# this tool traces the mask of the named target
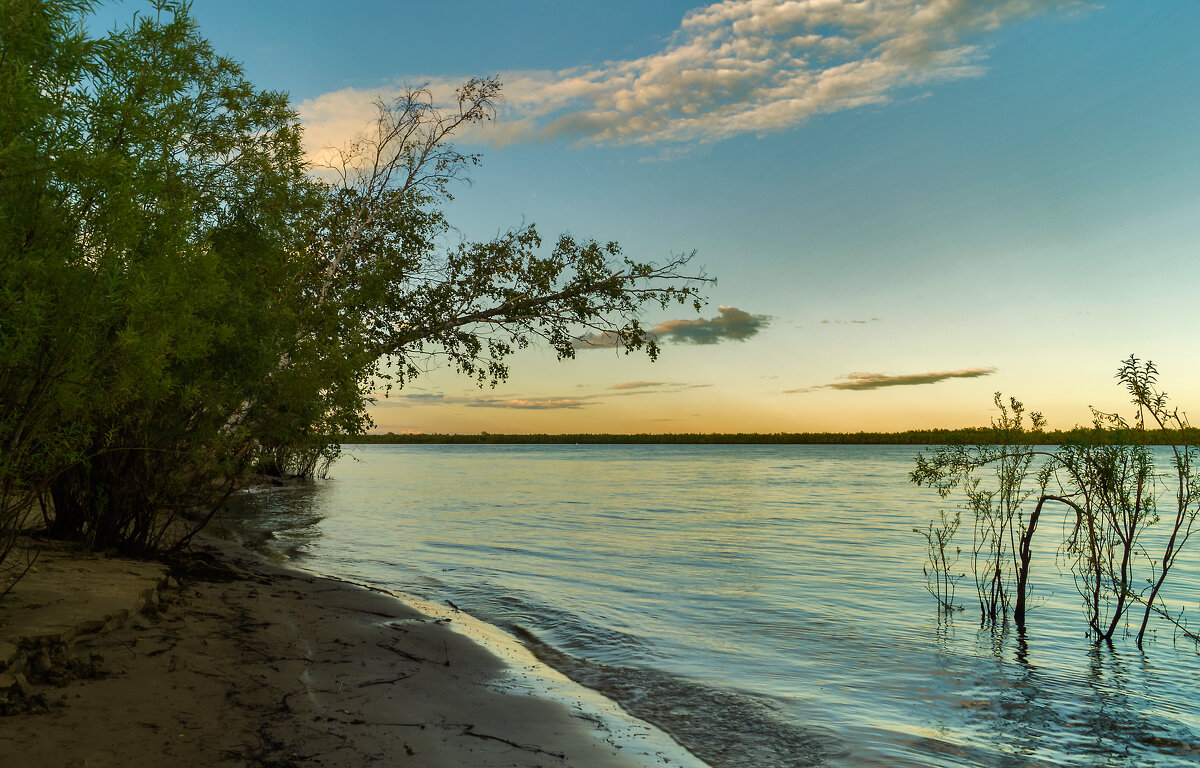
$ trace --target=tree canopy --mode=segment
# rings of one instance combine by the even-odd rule
[[[379,105],[372,128],[340,150],[330,168],[311,168],[302,149],[302,127],[285,94],[256,89],[235,61],[216,52],[200,33],[184,1],[151,0],[125,25],[101,36],[90,36],[85,23],[95,4],[86,0],[0,0],[0,481],[0,560],[19,525],[40,502],[49,532],[100,546],[146,551],[183,542],[178,522],[198,509],[212,509],[257,466],[305,474],[334,457],[339,449],[326,435],[363,433],[371,424],[365,408],[377,386],[399,387],[440,358],[483,385],[505,379],[510,354],[533,343],[546,343],[567,359],[584,333],[614,334],[626,348],[657,356],[657,346],[638,321],[641,308],[677,302],[696,305],[704,275],[687,273],[690,255],[656,264],[626,259],[617,244],[562,236],[547,247],[534,225],[521,226],[490,241],[450,244],[443,206],[480,157],[459,152],[450,141],[465,125],[491,119],[502,86],[495,80],[469,80],[447,106],[420,87]]]

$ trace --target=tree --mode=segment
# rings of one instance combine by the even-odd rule
[[[77,223],[73,219],[62,177],[83,162],[73,142],[71,127],[79,103],[71,85],[84,76],[97,55],[94,43],[79,32],[76,17],[90,6],[85,2],[44,3],[37,0],[0,0],[0,564],[4,560],[49,478],[81,456],[88,435],[81,384],[98,353],[95,338],[95,285],[77,252]],[[80,302],[62,302],[64,296],[80,297]]]
[[[66,267],[93,287],[80,295],[59,294],[55,303],[84,313],[83,331],[71,347],[93,350],[69,393],[84,405],[78,422],[84,430],[81,454],[46,479],[47,526],[52,535],[144,552],[181,539],[173,525],[193,508],[218,502],[242,474],[255,445],[251,433],[226,430],[226,413],[258,387],[292,333],[286,311],[267,314],[254,301],[269,307],[284,298],[289,232],[302,214],[307,186],[296,120],[283,95],[255,90],[233,61],[217,55],[197,31],[184,4],[160,0],[130,25],[92,43],[88,59],[61,88],[71,106],[58,141],[69,153],[41,155],[53,172],[45,185],[73,226],[62,246],[69,259]]]
[[[486,383],[507,377],[503,361],[511,351],[538,340],[548,343],[561,358],[572,358],[581,331],[612,332],[627,351],[644,348],[654,359],[659,347],[638,323],[638,310],[646,303],[692,302],[700,307],[694,284],[705,276],[680,274],[692,257],[676,257],[661,266],[622,258],[619,245],[561,236],[548,256],[537,255],[543,241],[533,224],[513,230],[492,241],[439,250],[434,240],[449,227],[436,203],[453,197],[450,188],[480,157],[461,154],[446,142],[452,133],[469,124],[492,119],[501,84],[496,79],[470,80],[456,92],[455,107],[440,110],[427,89],[410,89],[389,104],[377,102],[377,117],[368,133],[339,151],[330,190],[331,212],[316,235],[320,301],[335,300],[356,311],[370,355],[390,357],[402,378],[420,373],[419,362],[433,346],[464,373]],[[662,280],[683,280],[683,285],[661,285]]]
[[[311,177],[300,142],[301,126],[283,94],[259,91],[200,35],[183,1],[155,0],[127,26],[95,40],[80,31],[92,3],[67,0],[0,0],[5,3],[1,95],[14,109],[0,111],[0,241],[4,263],[0,301],[0,437],[0,530],[10,536],[35,497],[42,499],[50,534],[140,552],[182,544],[206,517],[179,527],[196,510],[211,510],[257,466],[306,474],[338,454],[337,434],[362,432],[370,423],[365,410],[379,378],[401,387],[438,356],[483,384],[504,379],[511,352],[542,340],[569,358],[580,333],[611,332],[630,349],[659,350],[637,319],[643,305],[693,301],[704,276],[681,273],[690,256],[660,266],[624,259],[617,245],[563,237],[546,253],[532,224],[483,243],[443,246],[450,227],[440,206],[479,158],[459,153],[449,141],[460,128],[491,117],[501,84],[493,80],[469,80],[448,109],[419,88],[380,108],[373,130],[342,150],[333,180]]]
[[[701,304],[696,285],[710,281],[702,273],[684,274],[692,255],[673,258],[662,265],[623,258],[619,245],[560,236],[548,254],[535,225],[521,226],[490,241],[441,247],[450,226],[439,204],[453,198],[453,188],[481,158],[461,153],[448,142],[457,130],[492,118],[501,83],[493,79],[470,79],[458,90],[450,108],[439,107],[428,89],[409,89],[390,103],[376,102],[377,116],[366,133],[334,152],[335,161],[323,167],[322,214],[305,234],[301,293],[310,300],[309,331],[294,354],[282,358],[277,376],[327,385],[330,375],[310,375],[313,368],[331,364],[326,339],[337,339],[337,362],[357,378],[344,378],[344,402],[361,410],[365,394],[382,380],[385,393],[422,374],[434,359],[445,361],[483,386],[508,378],[507,358],[515,351],[539,342],[549,344],[561,359],[572,358],[582,333],[610,333],[627,352],[643,349],[653,360],[660,349],[638,320],[645,304],[691,303],[698,310]],[[280,447],[271,465],[294,468],[310,465],[314,451],[330,457],[337,449],[326,437],[332,430],[351,434],[363,431],[365,422],[348,420],[308,434],[314,442],[297,441],[294,429],[270,441]],[[249,419],[257,403],[248,401],[242,413]]]

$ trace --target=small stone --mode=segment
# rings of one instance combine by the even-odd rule
[[[43,648],[31,661],[30,666],[35,673],[40,676],[44,676],[50,673],[54,669],[54,665],[50,655],[47,649]]]
[[[17,647],[11,643],[4,641],[0,641],[0,670],[6,669],[10,665],[17,655],[18,651]]]

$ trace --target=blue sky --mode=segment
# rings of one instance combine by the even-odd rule
[[[1200,407],[1200,353],[1195,338],[1200,218],[1200,3],[1161,0],[1071,1],[730,0],[713,4],[667,1],[351,2],[195,0],[191,12],[219,50],[242,61],[256,85],[290,92],[315,146],[349,139],[370,99],[427,82],[440,89],[471,76],[500,76],[508,97],[498,125],[462,138],[485,162],[449,210],[464,237],[484,238],[529,221],[551,238],[561,232],[619,242],[634,258],[662,260],[687,251],[718,280],[699,319],[753,317],[736,338],[701,345],[668,333],[657,364],[603,350],[583,352],[570,364],[534,349],[513,360],[511,382],[486,391],[439,370],[372,410],[381,430],[470,432],[874,430],[985,424],[997,389],[1047,413],[1052,428],[1090,422],[1088,406],[1120,409],[1126,400],[1112,376],[1129,353],[1156,360],[1166,389],[1183,408]],[[678,311],[650,317],[651,323],[698,319]]]

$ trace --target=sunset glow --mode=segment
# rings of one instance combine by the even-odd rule
[[[484,155],[470,185],[459,188],[448,212],[463,239],[485,239],[529,221],[546,233],[617,241],[631,258],[661,260],[689,251],[717,282],[698,316],[684,306],[646,319],[663,346],[658,363],[623,355],[601,339],[581,337],[576,361],[559,362],[546,350],[528,350],[514,357],[508,383],[483,391],[431,361],[432,372],[378,402],[372,413],[381,431],[474,432],[857,431],[986,424],[994,390],[1019,397],[1061,429],[1090,421],[1088,406],[1119,409],[1126,399],[1112,379],[1119,361],[1132,352],[1159,364],[1164,386],[1184,409],[1200,402],[1200,364],[1193,338],[1196,235],[1200,219],[1200,56],[1190,33],[1200,27],[1200,7],[1190,3],[1023,1],[932,3],[915,13],[910,2],[616,2],[592,5],[524,0],[512,3],[452,2],[420,7],[372,2],[332,15],[319,2],[199,3],[193,13],[220,50],[238,51],[255,83],[289,92],[305,121],[310,157],[347,140],[371,115],[370,101],[419,84],[446,95],[467,77],[499,75],[506,95],[498,119],[459,138],[463,149]]]

